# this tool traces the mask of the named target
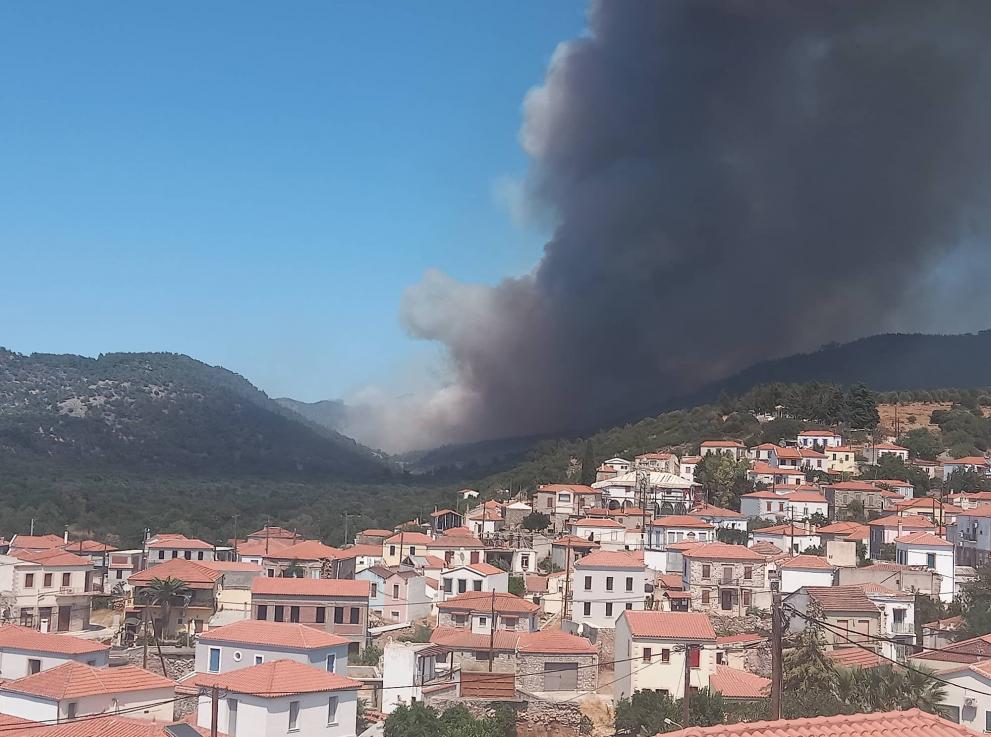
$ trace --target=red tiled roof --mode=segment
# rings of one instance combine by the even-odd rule
[[[83,566],[89,568],[94,565],[89,559],[58,549],[48,549],[39,551],[18,550],[9,554],[20,560],[44,566],[57,567],[64,567]]]
[[[64,537],[52,534],[44,535],[24,535],[16,534],[11,541],[11,549],[50,549],[62,547],[65,544]]]
[[[348,558],[361,556],[368,557],[382,557],[383,550],[381,545],[367,544],[357,544],[338,550],[338,557],[343,558]]]
[[[719,542],[710,542],[684,552],[685,557],[702,559],[719,560],[743,560],[764,561],[763,557],[758,553],[742,545],[736,545]]]
[[[51,633],[43,633],[32,628],[11,624],[0,626],[0,648],[20,649],[62,654],[84,654],[100,652],[109,650],[109,646],[99,642],[87,640],[67,635]]]
[[[693,541],[684,540],[676,543],[670,543],[665,546],[665,550],[670,551],[682,551],[692,550],[704,544],[704,543]]]
[[[858,647],[839,647],[824,653],[833,661],[835,665],[847,668],[872,668],[881,665],[883,661],[878,654]]]
[[[370,593],[370,582],[361,580],[264,577],[258,577],[252,580],[252,595],[274,595],[328,597],[352,597],[367,598]]]
[[[991,658],[991,634],[977,637],[952,643],[937,651],[922,652],[913,656],[913,659],[951,662],[974,663]]]
[[[147,549],[196,549],[211,550],[215,547],[211,544],[202,540],[187,537],[180,534],[159,534],[151,539],[147,544]]]
[[[600,547],[599,543],[572,535],[564,535],[552,541],[552,546],[557,546],[564,547],[570,545],[571,547],[586,548],[598,548]]]
[[[897,537],[894,542],[903,544],[927,546],[948,547],[953,548],[952,543],[929,532],[917,532]]]
[[[237,561],[199,561],[198,564],[215,571],[224,572],[236,572],[262,574],[265,570],[262,566],[252,563]]]
[[[887,596],[901,596],[909,598],[915,597],[912,593],[904,593],[878,583],[870,582],[863,583],[851,584],[860,588],[868,595],[873,594]]]
[[[710,675],[709,688],[720,693],[725,697],[749,699],[765,697],[769,695],[771,680],[751,673],[724,665],[716,665],[715,672]]]
[[[800,448],[799,451],[801,457],[806,458],[825,459],[826,455],[822,453],[811,448]]]
[[[677,527],[707,529],[712,529],[713,527],[710,523],[697,519],[695,515],[670,515],[653,520],[650,524],[654,527]]]
[[[238,543],[237,550],[239,556],[262,556],[290,546],[292,543],[283,538],[273,538],[269,540],[249,540]]]
[[[660,638],[699,641],[703,640],[715,642],[716,634],[707,615],[703,613],[648,611],[639,611],[625,610],[621,616],[625,618],[632,637],[641,638]]]
[[[248,538],[278,538],[295,540],[301,537],[298,533],[279,526],[268,525],[248,535]]]
[[[581,527],[594,528],[623,528],[624,526],[620,523],[610,519],[590,518],[585,518],[572,522],[571,524],[573,528]]]
[[[143,719],[123,717],[109,714],[101,714],[98,718],[67,721],[59,724],[53,724],[46,722],[35,722],[8,715],[0,715],[0,731],[16,731],[18,737],[168,737],[166,730],[169,722],[159,722]],[[204,737],[208,736],[210,731],[194,727]]]
[[[743,515],[739,512],[732,510],[721,508],[713,505],[703,504],[687,513],[691,516],[733,519],[743,518]]]
[[[93,540],[81,540],[79,541],[72,541],[62,546],[64,550],[77,554],[86,553],[95,553],[112,552],[119,549],[109,544]]]
[[[758,541],[753,544],[750,549],[765,558],[774,558],[786,555],[782,549],[772,543],[765,541]]]
[[[316,560],[335,559],[341,556],[342,550],[328,546],[318,541],[310,540],[271,550],[265,557],[281,560]]]
[[[868,527],[885,527],[922,528],[929,529],[937,527],[932,521],[920,515],[909,515],[905,516],[895,515],[891,515],[868,521]]]
[[[320,649],[349,643],[346,639],[319,629],[296,623],[250,620],[243,620],[234,623],[205,631],[199,637],[200,641],[225,642],[278,646],[299,650]]]
[[[485,548],[485,544],[477,537],[467,532],[460,535],[442,535],[441,537],[431,541],[425,546],[429,549],[456,549],[460,548],[471,549],[478,549]]]
[[[490,649],[490,633],[474,633],[467,629],[448,627],[436,627],[431,634],[430,643],[441,645],[457,650],[471,650],[486,651]],[[522,633],[516,631],[496,630],[491,639],[493,650],[510,651],[516,650],[519,639]]]
[[[445,509],[436,510],[429,515],[432,517],[438,517],[442,516],[446,514],[459,514],[453,510],[445,508]]]
[[[359,533],[359,536],[376,537],[380,537],[387,538],[395,534],[394,531],[390,530],[370,528]]]
[[[575,568],[629,568],[640,569],[644,568],[643,552],[611,551],[600,550],[586,555],[575,564]]]
[[[918,709],[914,708],[905,711],[883,712],[769,721],[763,721],[706,727],[693,727],[666,733],[663,737],[974,737],[974,733],[964,727]]]
[[[795,476],[797,475],[804,476],[805,472],[798,469],[778,467],[774,467],[762,462],[758,462],[747,472],[751,474],[767,475],[786,476]]]
[[[548,582],[549,580],[547,576],[536,574],[527,574],[524,578],[526,591],[536,593],[544,593],[548,591]]]
[[[355,690],[361,687],[361,682],[321,669],[290,660],[274,661],[218,674],[198,674],[194,677],[196,685],[202,688],[217,686],[224,691],[255,696],[263,698],[275,698],[306,693],[319,693],[346,690]]]
[[[799,437],[839,437],[838,434],[830,430],[814,429],[806,430],[799,433]]]
[[[0,689],[55,700],[78,698],[94,695],[119,693],[155,689],[174,689],[174,684],[171,680],[133,665],[127,665],[111,668],[98,668],[70,661],[59,666],[12,681],[3,683]]]
[[[466,567],[472,570],[487,576],[492,575],[497,575],[504,572],[502,569],[488,563],[482,562],[477,563],[472,563],[466,564]]]
[[[907,448],[888,442],[882,442],[874,445],[874,450],[887,450],[904,451],[908,452]]]
[[[768,490],[759,490],[754,492],[750,492],[746,494],[741,495],[741,499],[744,498],[769,499],[777,499],[784,500],[783,495],[776,494],[775,492]]]
[[[814,491],[794,491],[783,496],[790,502],[802,502],[823,503],[827,503],[827,499],[819,493]]]
[[[659,586],[666,589],[679,590],[683,589],[683,578],[681,574],[660,574],[655,578]]]
[[[210,569],[198,563],[180,558],[174,558],[131,575],[127,581],[132,585],[143,585],[155,579],[175,578],[185,582],[189,588],[211,588],[223,576],[222,572]]]
[[[531,614],[539,611],[539,606],[512,594],[500,592],[493,593],[489,592],[465,592],[440,603],[436,606],[441,610],[480,612],[490,612],[494,608],[497,613],[511,614],[518,613]]]
[[[538,487],[538,491],[549,492],[571,491],[575,493],[584,494],[595,495],[599,493],[590,486],[577,484],[543,484]]]
[[[921,624],[922,627],[940,630],[952,631],[956,629],[963,623],[963,618],[961,614],[956,616]]]
[[[988,460],[981,456],[968,456],[944,462],[944,465],[988,465]]]
[[[805,587],[806,592],[819,603],[824,611],[861,612],[875,614],[879,613],[878,607],[867,597],[861,586],[853,585],[846,586],[818,587]]]
[[[798,448],[784,447],[775,447],[775,455],[780,459],[789,459],[800,460],[802,456]]]
[[[399,544],[402,539],[402,546],[417,545],[426,545],[433,541],[433,538],[423,533],[417,532],[405,532],[395,534],[385,540],[386,544]]]
[[[813,569],[831,570],[835,567],[828,562],[826,558],[821,556],[801,554],[793,557],[787,560],[779,561],[777,564],[778,568]]]
[[[519,652],[532,653],[591,654],[597,653],[597,649],[588,639],[570,634],[559,629],[550,629],[533,632],[521,633],[518,642],[518,648]]]

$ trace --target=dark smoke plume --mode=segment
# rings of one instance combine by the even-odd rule
[[[532,160],[527,195],[552,215],[557,226],[534,273],[490,287],[460,284],[433,272],[405,296],[402,318],[413,335],[445,344],[455,373],[454,382],[403,420],[413,445],[581,428],[681,392],[767,358],[891,329],[967,329],[986,326],[984,288],[989,274],[987,197],[991,158],[991,3],[920,0],[883,1],[616,0],[591,5],[588,35],[559,47],[542,86],[527,95],[521,141]]]

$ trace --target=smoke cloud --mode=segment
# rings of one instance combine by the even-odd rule
[[[788,2],[669,0],[662,2],[593,2],[586,35],[558,47],[543,83],[525,97],[521,143],[533,162],[525,188],[529,208],[552,213],[556,227],[534,272],[491,287],[459,283],[435,271],[405,293],[401,318],[413,336],[443,344],[451,362],[452,380],[440,393],[403,406],[404,418],[389,417],[390,444],[423,445],[584,428],[698,386],[764,359],[892,329],[970,328],[943,309],[945,294],[928,289],[934,282],[964,294],[989,276],[987,187],[991,176],[991,3],[919,0]]]

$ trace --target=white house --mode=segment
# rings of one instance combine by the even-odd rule
[[[955,546],[956,565],[973,566],[981,566],[991,558],[991,505],[984,505],[973,509],[966,510],[962,513],[957,515],[956,524],[948,527],[948,537]]]
[[[684,693],[685,657],[689,659],[690,686],[697,689],[707,687],[716,666],[716,635],[707,615],[702,613],[647,611],[625,611],[616,622],[615,641],[615,666],[614,697],[616,701],[631,697],[636,691],[653,690],[668,694],[676,700]]]
[[[769,486],[784,485],[800,485],[805,483],[805,472],[797,468],[778,466],[773,466],[757,461],[747,472],[747,477],[749,481]]]
[[[954,685],[944,688],[945,694],[939,711],[950,720],[970,729],[977,733],[986,733],[991,730],[991,672],[991,660],[981,660],[974,662],[954,663],[939,671],[939,678]]]
[[[399,704],[409,705],[418,701],[423,702],[423,688],[437,678],[437,662],[438,646],[430,643],[413,643],[390,641],[384,646],[382,674],[382,713],[391,714]]]
[[[954,547],[952,543],[930,532],[923,531],[903,535],[894,539],[896,550],[896,562],[903,565],[916,566],[924,566],[933,570],[941,576],[940,600],[947,603],[953,601],[956,589]]]
[[[988,459],[982,456],[972,456],[959,458],[943,462],[943,481],[947,480],[952,473],[957,470],[972,471],[986,476],[991,474],[991,464]]]
[[[805,586],[824,587],[834,585],[835,568],[825,558],[820,556],[799,554],[789,559],[777,562],[776,566],[779,576],[781,593],[791,593]]]
[[[787,515],[791,518],[800,521],[818,514],[828,518],[828,500],[819,491],[816,487],[800,487],[796,491],[790,492],[784,495],[787,501]]]
[[[35,627],[47,632],[67,632],[84,630],[88,627],[92,597],[94,593],[92,564],[88,559],[57,549],[39,551],[19,550],[8,556],[0,556],[0,591],[9,610],[5,615],[8,621],[12,620],[29,627]]]
[[[751,545],[761,542],[769,542],[784,551],[790,551],[794,554],[801,553],[810,547],[818,547],[821,543],[821,539],[810,526],[786,524],[758,529],[752,533]]]
[[[467,592],[494,592],[504,593],[508,592],[509,573],[487,563],[474,563],[443,571],[440,575],[442,601]]]
[[[148,539],[145,543],[146,563],[148,567],[176,558],[182,558],[195,561],[211,561],[215,559],[214,546],[207,542],[179,534],[161,533]]]
[[[45,671],[0,684],[0,713],[37,721],[59,722],[87,715],[115,713],[126,709],[131,717],[160,721],[172,721],[175,685],[171,680],[133,665],[127,665],[111,668],[99,668],[71,661]]]
[[[702,442],[700,446],[700,455],[704,457],[705,455],[716,454],[729,455],[735,460],[746,458],[748,449],[745,445],[737,441],[729,440],[712,440]]]
[[[35,629],[11,624],[0,627],[0,680],[14,680],[73,661],[96,667],[106,667],[109,663],[109,646],[101,643],[66,635],[43,633]]]
[[[197,673],[222,673],[277,660],[291,660],[342,675],[347,674],[349,640],[322,630],[297,623],[251,620],[242,620],[231,624],[211,629],[200,634],[196,642],[195,669]]]
[[[817,445],[827,448],[837,447],[843,445],[842,436],[830,430],[818,430],[814,429],[804,431],[799,433],[796,439],[798,446],[804,448],[811,448]]]
[[[612,629],[618,617],[626,610],[643,610],[646,593],[646,570],[642,554],[622,551],[608,551],[602,550],[587,555],[575,564],[571,587],[572,593],[570,619],[583,628]]]
[[[354,737],[356,733],[357,713],[357,693],[362,684],[358,681],[290,660],[279,660],[216,675],[202,675],[197,678],[199,693],[196,722],[199,729],[209,729],[211,725],[211,691],[215,685],[222,695],[218,707],[218,731],[231,737],[268,737],[272,735],[291,733],[304,737]]]
[[[701,459],[701,456],[682,456],[680,459],[680,472],[678,475],[684,480],[690,482],[694,482],[695,478],[695,474],[697,466]]]
[[[710,523],[693,515],[670,515],[655,519],[648,524],[648,544],[651,549],[663,551],[668,543],[675,543],[684,541],[707,542],[715,539],[715,527]]]
[[[744,517],[752,519],[765,519],[771,521],[776,521],[787,516],[787,501],[783,495],[770,490],[760,490],[745,494],[740,497],[740,505],[741,513]]]
[[[689,516],[705,521],[716,528],[726,529],[747,530],[747,517],[740,512],[707,504],[703,504],[688,512]]]
[[[915,594],[903,592],[887,586],[873,583],[865,583],[860,586],[866,596],[880,611],[879,643],[881,657],[904,661],[913,653],[915,641],[915,621],[914,616]]]
[[[626,529],[624,525],[612,519],[584,518],[571,523],[573,534],[577,537],[596,542],[605,550],[623,550],[625,546],[625,537]]]
[[[868,464],[877,465],[885,455],[896,457],[907,463],[909,458],[909,449],[889,442],[881,442],[874,444],[869,444],[865,445],[864,452]]]

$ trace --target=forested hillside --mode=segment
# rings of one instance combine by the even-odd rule
[[[249,473],[331,474],[344,479],[385,478],[390,470],[367,449],[342,435],[318,426],[274,402],[244,378],[225,369],[210,366],[183,355],[162,353],[108,354],[96,358],[44,354],[22,355],[0,349],[0,460],[61,459],[122,468]]]

